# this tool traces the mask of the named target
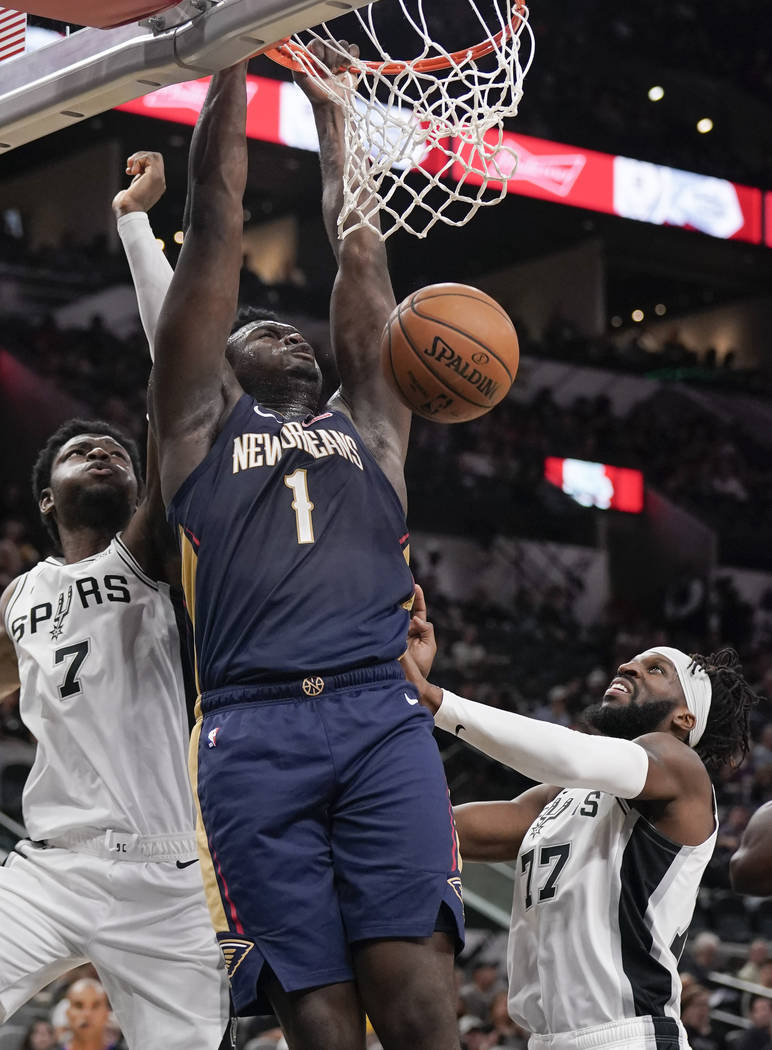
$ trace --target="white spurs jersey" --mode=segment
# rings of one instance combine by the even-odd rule
[[[527,831],[516,861],[515,886],[508,954],[510,1016],[531,1032],[544,1035],[567,1032],[629,1018],[652,1016],[661,1037],[669,1027],[678,1047],[675,1021],[680,1015],[680,981],[676,967],[692,916],[702,874],[714,850],[717,828],[705,842],[692,848],[671,843],[627,802],[599,791],[564,789],[542,812]]]
[[[194,811],[186,764],[187,723],[178,632],[167,585],[148,578],[118,536],[103,552],[70,565],[48,557],[19,580],[6,613],[6,630],[16,646],[21,687],[20,712],[24,723],[37,740],[37,754],[23,794],[23,813],[29,836],[38,841],[85,829],[113,830],[147,836],[193,833]]]

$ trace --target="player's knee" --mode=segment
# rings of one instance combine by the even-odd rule
[[[365,1043],[365,1026],[364,1015],[352,982],[344,982],[295,993],[285,993],[274,976],[265,988],[269,999],[280,1021],[292,1050],[363,1050]]]
[[[455,998],[440,975],[428,975],[428,979],[407,982],[395,993],[376,1026],[377,1032],[385,1050],[395,1050],[409,1046],[414,1050],[457,1050],[459,1043],[455,1009]]]

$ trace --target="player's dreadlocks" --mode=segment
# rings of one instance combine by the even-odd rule
[[[710,655],[690,654],[694,662],[706,671],[711,681],[712,689],[711,707],[705,732],[695,749],[709,772],[716,773],[726,764],[739,766],[748,753],[750,740],[750,714],[753,706],[762,698],[754,693],[742,673],[742,666],[737,652],[731,648],[723,648]]]

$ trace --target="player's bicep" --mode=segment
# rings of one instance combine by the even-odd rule
[[[348,406],[355,424],[372,449],[369,431],[388,429],[402,460],[406,452],[410,426],[411,412],[399,398],[384,372],[381,351],[381,335],[396,303],[385,262],[368,260],[366,253],[352,253],[345,242],[331,300],[331,332],[336,365],[341,381],[341,395]]]
[[[507,801],[469,803],[454,807],[454,817],[459,837],[460,852],[464,861],[508,861],[516,858],[526,832],[541,811],[556,795],[559,789],[541,785],[525,792],[515,800]]]
[[[174,535],[167,521],[162,495],[157,445],[152,428],[148,428],[147,463],[144,497],[122,534],[122,540],[146,573],[153,579],[165,579],[169,553],[174,549]]]
[[[217,275],[228,268],[222,257],[231,249],[218,238],[220,251],[213,247],[210,238],[188,233],[158,321],[155,340],[155,360],[152,379],[153,418],[162,443],[183,429],[188,432],[197,425],[215,421],[223,412],[224,373],[230,370],[225,359],[227,339],[236,309],[236,285],[231,287]]]
[[[650,733],[636,739],[635,743],[642,747],[646,753],[648,761],[648,770],[644,787],[637,797],[642,800],[660,801],[667,802],[699,791],[709,779],[701,761],[694,751],[667,733]]]
[[[11,582],[0,597],[0,700],[13,692],[20,686],[17,654],[11,638],[8,634],[5,625],[6,612],[18,584],[19,578]]]

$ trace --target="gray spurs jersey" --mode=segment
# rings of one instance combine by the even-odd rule
[[[634,1017],[679,1018],[681,985],[676,967],[693,913],[701,877],[714,849],[718,827],[700,846],[681,846],[667,839],[627,802],[598,790],[564,789],[540,814],[526,834],[516,861],[515,887],[508,955],[510,1016],[531,1032],[541,1034],[562,1033]]]
[[[168,586],[147,576],[118,536],[101,553],[69,565],[49,557],[20,578],[6,612],[6,629],[17,651],[21,688],[20,711],[23,722],[37,740],[37,754],[23,794],[23,815],[30,838],[44,840],[86,829],[123,831],[143,836],[191,834],[194,827],[194,807],[186,768],[187,722],[178,631]]]

